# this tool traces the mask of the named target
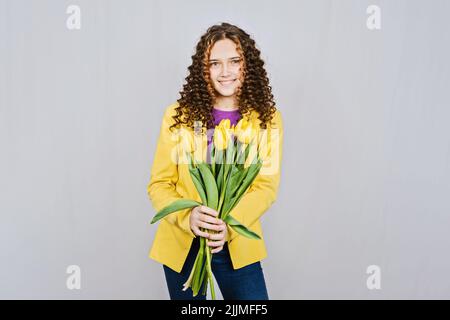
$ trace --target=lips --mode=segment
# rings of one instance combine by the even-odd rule
[[[225,86],[227,86],[235,82],[236,79],[233,80],[221,81],[218,82],[222,85]]]

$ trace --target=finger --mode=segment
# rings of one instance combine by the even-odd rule
[[[224,224],[223,224],[214,225],[217,227],[216,231],[219,231],[221,233],[225,233],[227,229],[226,225]]]
[[[217,253],[221,251],[222,251],[223,247],[223,246],[216,248],[212,250],[211,251],[212,254]]]
[[[207,245],[211,247],[220,247],[222,246],[223,248],[224,244],[224,241],[207,241]]]
[[[193,230],[195,235],[200,236],[205,238],[209,238],[210,234],[206,232],[201,231],[198,227],[194,227]]]
[[[218,217],[218,212],[213,209],[206,206],[202,205],[200,209],[200,211],[204,213],[214,217]]]
[[[210,235],[209,239],[215,241],[220,241],[225,239],[225,234],[223,233],[218,233],[216,234],[210,234]]]
[[[221,225],[221,220],[217,218],[215,218],[209,215],[205,214],[201,214],[199,218],[201,221],[206,222],[213,224]]]
[[[223,228],[219,225],[210,224],[205,222],[200,221],[198,224],[199,227],[215,231],[221,231],[222,229]]]

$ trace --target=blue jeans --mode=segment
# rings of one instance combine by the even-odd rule
[[[234,270],[232,266],[227,242],[221,251],[212,255],[212,271],[222,294],[224,300],[269,300],[261,264],[259,261],[238,269]],[[184,284],[187,280],[191,271],[200,245],[198,236],[193,241],[187,258],[180,273],[178,273],[165,265],[163,267],[168,288],[171,300],[206,300],[206,295],[202,295],[202,289],[195,298],[190,287],[185,291],[182,290]]]

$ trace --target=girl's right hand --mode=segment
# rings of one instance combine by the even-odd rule
[[[193,208],[190,215],[190,227],[192,231],[195,235],[203,237],[208,239],[212,236],[207,232],[201,231],[200,228],[208,229],[214,231],[220,232],[226,229],[226,224],[222,220],[218,219],[218,212],[213,209],[206,206],[201,205]]]

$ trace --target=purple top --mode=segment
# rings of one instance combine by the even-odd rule
[[[236,126],[238,122],[241,118],[241,115],[239,109],[235,110],[229,111],[220,110],[213,108],[212,114],[214,119],[214,125],[217,126],[220,122],[221,120],[225,119],[229,119],[230,121],[230,126],[234,125]],[[208,149],[207,162],[210,163],[210,145],[212,141],[214,130],[210,130],[208,133]]]
[[[238,108],[238,110],[229,111],[219,110],[214,108],[212,113],[213,115],[214,121],[214,125],[218,125],[222,119],[230,119],[231,125],[236,125],[239,120],[240,120],[241,116],[241,115]]]
[[[237,125],[238,121],[240,120],[241,116],[239,109],[231,111],[229,111],[219,110],[214,108],[212,112],[212,113],[214,120],[214,125],[216,126],[224,119],[229,119],[230,121],[230,126],[235,125]],[[214,129],[210,130],[209,129],[208,136],[208,147],[212,141],[212,138],[214,133]]]

